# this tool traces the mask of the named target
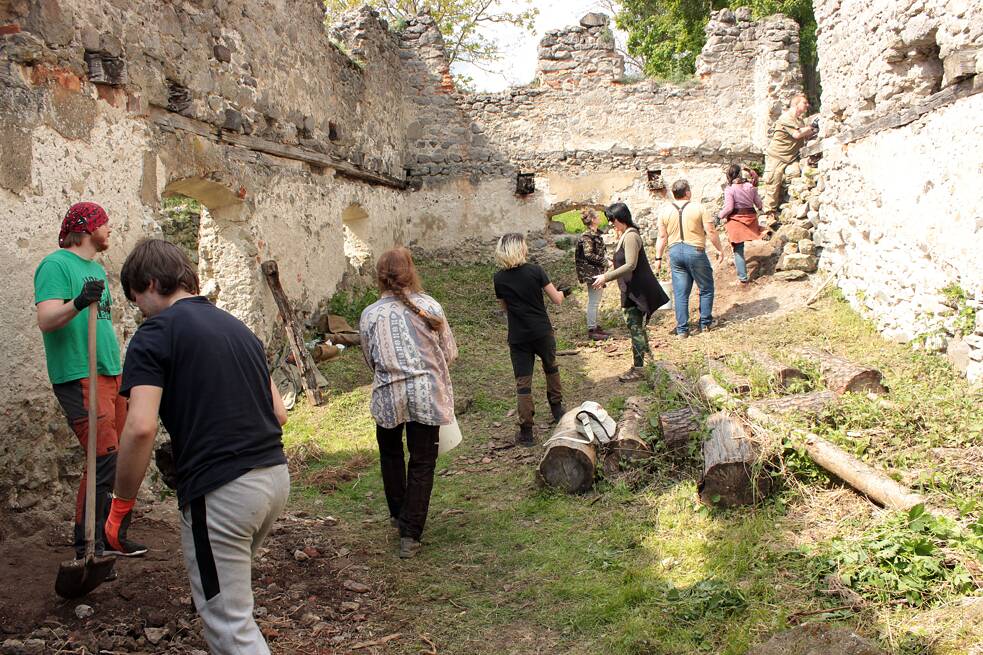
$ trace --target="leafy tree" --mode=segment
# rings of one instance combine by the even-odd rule
[[[617,26],[628,33],[627,45],[629,52],[643,62],[643,69],[646,74],[655,77],[678,79],[694,74],[695,61],[705,42],[704,28],[712,11],[727,7],[733,9],[744,6],[750,7],[755,18],[782,12],[800,25],[800,59],[805,74],[807,90],[814,105],[818,104],[819,86],[816,50],[816,24],[811,0],[621,0],[621,9],[615,17]]]
[[[369,4],[374,7],[391,22],[398,25],[426,11],[430,12],[444,36],[450,63],[465,62],[481,68],[501,58],[501,53],[496,43],[482,33],[484,27],[495,24],[507,24],[516,26],[532,33],[538,10],[532,6],[532,0],[516,0],[510,3],[516,10],[509,10],[503,7],[503,0],[324,0],[326,9],[331,13]]]

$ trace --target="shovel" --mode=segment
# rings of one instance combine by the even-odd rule
[[[58,595],[67,599],[78,598],[86,595],[100,585],[112,571],[116,558],[109,556],[95,557],[95,523],[96,467],[98,400],[97,345],[97,323],[98,301],[90,304],[88,311],[89,406],[88,412],[88,432],[86,460],[85,537],[86,543],[85,558],[61,562],[55,583],[55,590]]]

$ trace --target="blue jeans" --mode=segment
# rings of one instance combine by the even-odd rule
[[[676,243],[669,248],[671,277],[674,297],[674,308],[676,319],[676,334],[688,333],[689,308],[688,303],[694,280],[700,290],[700,327],[707,327],[711,324],[714,293],[713,271],[705,251],[684,243]]]
[[[587,328],[591,330],[598,328],[598,312],[601,302],[603,293],[603,289],[594,289],[589,282],[587,285],[588,297],[588,302],[586,312]]]
[[[737,276],[741,282],[747,282],[748,278],[745,258],[744,255],[744,242],[739,243],[731,243],[734,255],[734,259]]]

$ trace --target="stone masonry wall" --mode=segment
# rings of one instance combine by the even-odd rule
[[[821,218],[815,232],[823,269],[841,271],[837,282],[854,307],[871,317],[886,336],[901,340],[916,340],[934,349],[949,350],[955,363],[972,379],[983,380],[983,261],[979,254],[983,236],[983,212],[980,208],[980,180],[983,173],[983,96],[983,5],[963,0],[816,0],[819,58],[823,84],[821,173],[824,179]],[[975,307],[978,319],[975,326],[959,326],[958,313],[969,314]],[[961,290],[969,299],[959,307],[942,290]]]

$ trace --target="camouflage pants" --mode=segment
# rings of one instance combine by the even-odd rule
[[[649,347],[644,315],[639,308],[634,306],[623,308],[623,313],[631,339],[633,358],[633,365],[640,368],[644,363],[644,355],[647,353],[651,355],[651,351]]]

